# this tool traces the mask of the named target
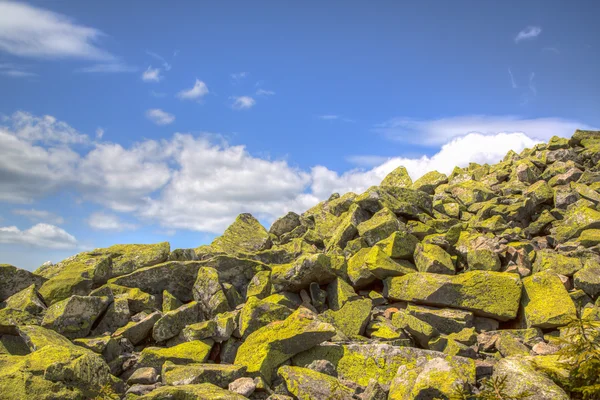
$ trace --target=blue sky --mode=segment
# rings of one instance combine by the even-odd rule
[[[47,0],[24,3],[0,1],[0,145],[0,261],[31,269],[48,260],[55,262],[79,251],[119,243],[170,241],[173,247],[194,247],[208,242],[241,212],[253,212],[266,226],[288,210],[302,211],[334,192],[359,191],[379,182],[393,168],[405,164],[414,179],[432,168],[448,173],[453,165],[498,161],[508,149],[520,150],[553,135],[568,136],[577,128],[600,127],[600,81],[597,70],[600,59],[600,30],[596,22],[600,6],[596,1],[479,2],[315,1],[204,2],[118,1],[92,2]]]

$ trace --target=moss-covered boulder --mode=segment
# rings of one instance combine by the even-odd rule
[[[600,212],[594,209],[589,207],[584,203],[577,204],[577,203],[567,210],[563,220],[560,221],[554,229],[554,235],[557,241],[561,243],[567,241],[572,238],[578,237],[583,231],[591,229],[600,229]]]
[[[3,282],[0,286],[0,303],[11,296],[33,285],[38,289],[46,280],[43,276],[35,275],[30,272],[13,266],[8,264],[0,264],[0,282]]]
[[[329,324],[319,321],[316,315],[306,309],[301,307],[285,320],[272,323],[252,333],[239,348],[235,360],[235,364],[246,366],[248,373],[259,373],[265,379],[270,382],[278,366],[295,355],[329,339],[335,335],[335,328]]]
[[[40,267],[35,273],[47,279],[42,285],[39,290],[46,304],[49,306],[72,295],[88,296],[94,287],[105,283],[110,276],[112,268],[112,263],[111,256],[106,254],[90,252],[88,253],[81,253],[66,259],[59,263],[54,265]]]
[[[523,279],[523,313],[527,327],[552,328],[563,326],[570,322],[571,319],[577,316],[576,308],[568,293],[559,277],[554,273],[550,271],[543,271]]]
[[[165,362],[170,361],[175,364],[182,365],[190,363],[204,363],[207,359],[212,348],[213,340],[195,340],[197,341],[186,342],[169,348],[157,347],[147,347],[142,350],[137,365],[138,368],[147,367],[152,367],[160,370]]]
[[[370,319],[372,304],[372,300],[368,298],[349,300],[338,310],[328,310],[321,314],[321,318],[330,323],[344,334],[346,337],[351,338],[364,334],[365,329]]]
[[[533,265],[533,272],[539,272],[548,270],[558,274],[568,276],[572,276],[583,267],[582,261],[578,258],[565,256],[565,255],[548,250],[536,251],[535,261]]]
[[[204,315],[210,318],[220,313],[225,312],[230,310],[230,305],[223,287],[220,282],[218,273],[214,268],[208,267],[199,268],[193,288],[193,297],[200,305],[201,310]]]
[[[0,355],[0,392],[5,400],[17,400],[34,398],[46,400],[59,399],[76,400],[98,397],[101,388],[105,387],[105,393],[114,393],[111,386],[113,381],[108,365],[103,361],[101,357],[86,349],[73,345],[68,346],[48,345],[25,356],[12,356]]]
[[[448,334],[457,333],[473,326],[475,319],[472,312],[461,310],[446,308],[441,308],[422,306],[412,304],[408,304],[406,310],[407,313],[430,325],[436,330],[443,334]]]
[[[327,399],[349,400],[353,399],[354,392],[355,391],[344,385],[334,377],[306,368],[290,366],[283,366],[278,369],[278,374],[283,380],[289,392],[296,398],[300,400]]]
[[[164,313],[175,310],[176,309],[183,305],[183,303],[169,292],[165,289],[162,294],[162,306],[161,308],[163,312]]]
[[[199,269],[207,264],[199,261],[189,261],[185,262],[175,261],[170,261],[152,266],[138,269],[129,274],[113,278],[109,282],[109,283],[130,288],[135,288],[147,293],[154,295],[160,295],[165,289],[175,296],[182,302],[188,302],[193,300],[192,293],[192,288],[196,279]]]
[[[404,365],[414,367],[419,359],[445,358],[465,382],[474,384],[476,375],[475,370],[475,363],[472,359],[454,356],[448,356],[443,353],[410,347],[404,347],[381,343],[354,343],[342,344],[324,343],[295,356],[292,360],[292,364],[297,366],[306,367],[316,360],[327,360],[335,366],[339,379],[348,380],[364,387],[368,385],[370,380],[374,379],[379,383],[385,386],[389,386],[394,378],[400,366]]]
[[[271,282],[271,271],[260,271],[255,274],[251,281],[248,283],[246,295],[247,299],[253,296],[259,299],[262,299],[270,295],[272,287]]]
[[[338,310],[349,300],[356,297],[357,295],[351,285],[341,278],[337,278],[327,286],[327,302],[331,310]]]
[[[184,365],[178,365],[168,361],[163,364],[161,376],[164,384],[171,385],[183,385],[209,383],[222,388],[227,388],[230,383],[237,379],[242,377],[245,372],[245,367],[233,365],[224,364],[192,363]]]
[[[379,247],[390,257],[396,259],[402,259],[412,261],[415,249],[420,239],[404,230],[399,230],[401,231],[394,232],[385,239],[378,242],[375,246]]]
[[[231,391],[223,389],[210,383],[203,383],[201,384],[189,384],[177,386],[164,386],[154,390],[147,394],[137,397],[136,395],[136,399],[143,400],[159,400],[172,399],[177,400],[200,399],[223,400],[248,400],[245,396],[240,395]]]
[[[415,250],[414,257],[416,266],[419,272],[425,272],[441,274],[447,274],[451,275],[455,274],[455,267],[450,255],[439,246],[425,243],[417,245]]]
[[[372,246],[379,241],[385,239],[400,228],[400,223],[394,213],[387,208],[383,208],[378,211],[369,219],[357,225],[358,234],[366,241],[369,246]]]
[[[394,314],[392,318],[392,323],[396,328],[401,329],[410,334],[421,347],[428,348],[431,340],[439,336],[439,332],[429,324],[402,310],[400,310]]]
[[[530,394],[527,398],[533,400],[545,400],[547,399],[566,400],[570,398],[549,376],[542,372],[537,370],[531,362],[517,357],[509,357],[501,360],[495,365],[493,377],[505,377],[507,384],[505,387],[507,396],[516,396],[525,392]]]
[[[301,221],[300,217],[297,213],[293,212],[288,212],[285,216],[281,217],[274,221],[269,230],[269,233],[276,236],[276,237],[280,237],[285,234],[291,232],[296,228],[301,225]]]
[[[136,345],[144,341],[150,336],[155,323],[161,318],[161,313],[157,311],[150,314],[138,321],[132,321],[114,331],[111,337],[118,338],[127,338],[132,344]]]
[[[336,272],[332,266],[330,258],[326,255],[322,254],[314,254],[301,257],[291,264],[275,265],[272,270],[271,277],[271,281],[274,289],[279,292],[286,291],[298,292],[302,289],[308,288],[311,282],[316,282],[320,284],[326,284],[334,280],[336,276]]]
[[[587,247],[591,247],[596,246],[600,244],[600,229],[589,229],[581,232],[577,240],[582,246]]]
[[[488,188],[483,184],[479,182],[469,180],[453,186],[450,190],[452,197],[460,201],[460,203],[467,207],[471,206],[472,204],[487,201],[495,197],[495,193]]]
[[[186,326],[197,322],[201,320],[202,316],[199,304],[194,301],[180,307],[175,310],[164,313],[162,317],[156,321],[153,327],[152,334],[153,339],[157,342],[161,342],[176,336]]]
[[[20,310],[34,315],[38,315],[42,313],[46,310],[46,306],[40,298],[35,287],[35,284],[32,285],[11,296],[4,302],[0,303],[0,307],[4,306],[4,307],[15,310]]]
[[[225,231],[223,235],[217,238],[211,243],[210,247],[213,252],[221,252],[230,254],[249,253],[256,252],[264,247],[269,239],[269,235],[266,229],[250,214],[244,213],[239,215],[236,219]]]
[[[454,276],[425,273],[415,273],[399,277],[389,278],[385,280],[384,296],[393,300],[402,300],[425,305],[457,308],[472,311],[477,315],[490,317],[503,321],[509,320],[516,317],[519,306],[522,285],[519,276],[515,274],[485,271],[472,271]]]
[[[103,249],[97,249],[93,251],[96,253],[102,253],[110,255],[112,264],[112,276],[117,276],[130,273],[137,269],[154,265],[167,261],[170,253],[170,244],[166,242],[154,244],[122,244],[116,245]]]
[[[573,279],[575,288],[583,290],[586,294],[595,299],[600,295],[600,262],[589,260],[585,263],[583,268],[574,274]]]
[[[478,249],[473,249],[467,253],[467,263],[469,270],[499,271],[500,271],[501,267],[501,262],[499,257],[497,253],[489,249],[482,248]]]
[[[399,166],[387,175],[382,181],[380,185],[381,186],[401,187],[410,188],[413,184],[412,180],[409,175],[408,172],[404,166]]]
[[[91,330],[93,325],[96,320],[106,309],[110,301],[107,297],[85,296],[73,296],[56,303],[49,307],[46,312],[42,321],[42,326],[56,331],[69,338],[78,338],[87,336]]]
[[[361,273],[361,275],[368,276],[369,273],[378,279],[384,279],[391,276],[400,276],[416,272],[416,266],[409,261],[400,259],[394,260],[383,250],[377,246],[373,246],[365,257],[362,266],[363,267],[368,269],[368,274],[367,272]]]
[[[552,205],[554,197],[554,192],[552,188],[546,181],[540,180],[528,187],[523,193],[524,196],[531,199],[533,208],[543,204],[548,204]]]
[[[415,190],[419,190],[429,194],[433,195],[436,188],[442,184],[448,183],[448,177],[444,174],[440,173],[437,171],[430,171],[418,179],[414,182],[412,188]]]
[[[294,310],[284,305],[275,303],[270,301],[270,299],[260,300],[255,297],[250,297],[241,310],[239,318],[239,331],[243,338],[245,338],[252,333],[260,328],[267,325],[272,322],[285,320]]]
[[[416,365],[404,365],[400,366],[395,377],[392,381],[388,397],[389,400],[405,400],[433,398],[450,398],[455,392],[455,388],[466,386],[467,383],[461,373],[454,368],[445,358],[439,357],[428,360],[424,359],[418,360]]]

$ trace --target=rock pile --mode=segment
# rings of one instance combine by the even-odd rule
[[[291,212],[274,222],[268,231],[250,214],[243,214],[211,245],[171,251],[168,242],[152,245],[118,245],[75,255],[55,265],[45,264],[33,273],[0,264],[0,399],[8,399],[383,399],[448,398],[457,386],[474,387],[482,377],[508,375],[511,391],[532,391],[531,399],[565,399],[569,397],[547,372],[561,372],[556,354],[561,328],[575,316],[600,317],[600,132],[577,131],[571,139],[556,138],[517,154],[511,151],[499,164],[457,167],[449,176],[433,171],[413,182],[402,166],[362,194],[334,195],[301,215]]]

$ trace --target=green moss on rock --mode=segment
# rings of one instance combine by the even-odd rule
[[[550,271],[542,271],[524,279],[523,280],[524,293],[522,301],[524,312],[524,316],[527,327],[552,328],[559,327],[565,325],[573,318],[577,316],[576,308],[567,291],[558,276],[554,273]]]

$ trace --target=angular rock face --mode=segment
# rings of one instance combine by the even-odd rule
[[[380,184],[360,193],[335,194],[301,214],[290,211],[266,229],[251,214],[241,214],[218,239],[194,249],[170,249],[169,243],[118,245],[74,255],[56,264],[46,263],[33,273],[0,263],[0,399],[253,399],[358,399],[365,400],[455,398],[458,391],[484,394],[489,388],[481,378],[508,383],[491,397],[517,397],[527,391],[530,399],[565,399],[579,395],[565,391],[573,380],[559,353],[574,318],[600,321],[600,132],[578,131],[570,140],[558,137],[520,153],[510,152],[495,165],[472,163],[447,175],[432,171],[413,181],[404,167],[397,167]],[[593,327],[587,338],[598,338]]]

